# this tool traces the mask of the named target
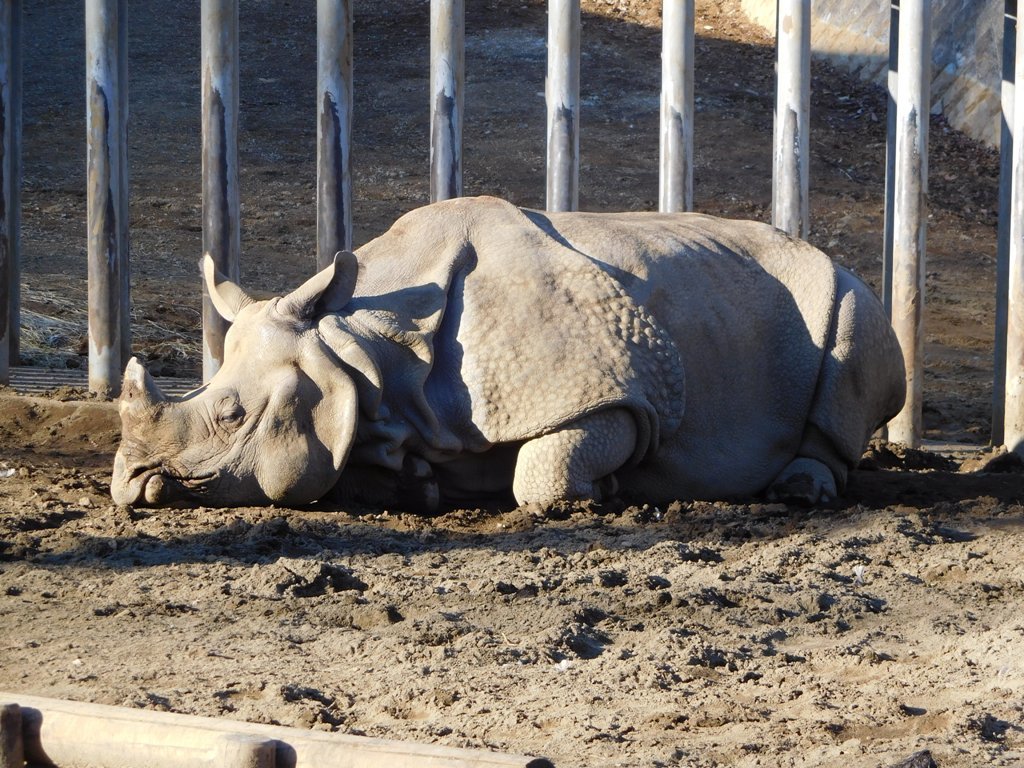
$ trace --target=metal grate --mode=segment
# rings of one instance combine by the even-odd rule
[[[10,386],[17,394],[32,395],[41,395],[59,388],[68,387],[85,390],[89,389],[86,369],[56,369],[20,366],[10,368]],[[198,387],[201,383],[194,379],[171,377],[154,377],[163,392],[170,395],[181,395]]]

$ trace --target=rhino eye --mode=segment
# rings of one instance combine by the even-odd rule
[[[239,403],[227,403],[220,410],[217,417],[219,422],[226,427],[231,428],[235,428],[241,424],[246,413]]]

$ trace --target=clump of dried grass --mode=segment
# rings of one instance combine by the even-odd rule
[[[82,368],[87,365],[88,343],[88,313],[84,295],[75,296],[68,292],[51,289],[41,289],[23,285],[21,291],[22,299],[21,322],[21,364],[49,368]],[[180,306],[175,307],[176,316],[168,318],[168,322],[159,322],[142,308],[133,305],[131,327],[133,352],[159,368],[159,373],[184,375],[195,372],[201,359],[201,322],[198,310]]]

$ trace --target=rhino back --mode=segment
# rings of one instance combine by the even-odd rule
[[[658,461],[669,462],[683,493],[712,495],[728,471],[730,492],[758,491],[796,450],[812,399],[834,305],[835,272],[825,255],[761,225],[690,215],[628,214],[538,214],[492,199],[463,199],[421,209],[401,219],[392,230],[358,251],[362,270],[352,310],[388,320],[406,335],[402,389],[422,393],[416,408],[430,413],[418,423],[435,426],[449,452],[529,439],[595,409],[616,405],[634,411],[642,437],[635,459],[649,458],[661,444]]]
[[[686,377],[686,402],[682,422],[651,464],[651,483],[666,476],[692,496],[720,496],[723,492],[743,494],[762,489],[796,453],[814,397],[834,315],[837,276],[832,262],[818,250],[760,223],[723,220],[694,214],[528,214],[536,224],[571,249],[599,263],[618,278],[638,305],[643,306],[669,334],[678,347]]]

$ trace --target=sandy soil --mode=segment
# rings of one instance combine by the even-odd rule
[[[138,510],[111,506],[107,482],[119,431],[114,407],[65,391],[46,399],[0,396],[0,690],[542,755],[561,766],[892,765],[925,748],[939,766],[1018,765],[1024,760],[1024,517],[1022,468],[1004,457],[961,449],[951,456],[873,447],[837,504],[815,510],[765,504],[676,503],[667,508],[575,507],[554,510],[458,511],[434,518],[364,508]],[[132,235],[136,348],[158,374],[195,375],[198,363],[198,6],[132,4]],[[84,162],[80,2],[59,0],[26,12],[25,362],[84,365]],[[307,4],[254,0],[243,5],[242,168],[244,283],[259,290],[291,287],[313,268],[314,18]],[[994,155],[933,120],[926,407],[929,438],[982,445],[989,433],[997,162]],[[426,201],[427,3],[390,1],[357,5],[355,162],[357,243],[383,230],[398,214]],[[585,0],[582,206],[595,211],[656,206],[658,5],[636,0]],[[544,8],[531,2],[468,4],[466,189],[543,206]],[[769,208],[772,77],[771,41],[744,21],[732,0],[699,0],[696,207],[709,213],[766,220]],[[877,287],[881,253],[884,103],[881,91],[817,64],[813,95],[812,240]]]

